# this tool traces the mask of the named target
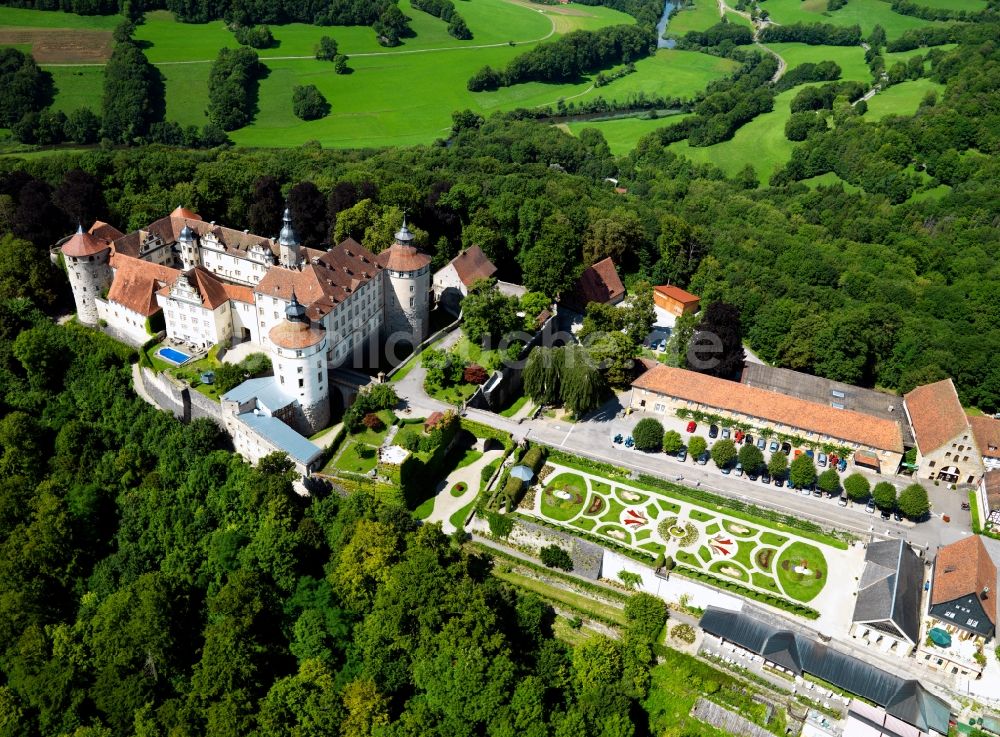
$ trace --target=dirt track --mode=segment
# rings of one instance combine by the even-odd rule
[[[63,63],[103,63],[110,57],[113,44],[111,31],[65,29],[30,28],[0,28],[0,46],[11,45],[31,45],[32,55],[38,64]]]

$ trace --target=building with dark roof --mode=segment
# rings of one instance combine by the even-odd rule
[[[987,539],[976,534],[939,549],[935,562],[928,614],[947,628],[953,628],[987,640],[994,636],[997,620],[998,570],[996,561],[987,546]]]
[[[893,472],[898,468],[903,452],[902,431],[898,422],[869,416],[851,410],[834,408],[825,403],[819,403],[683,369],[658,364],[643,374],[632,383],[631,407],[662,414],[675,415],[679,409],[717,414],[731,421],[745,423],[759,431],[766,428],[785,434],[803,436],[807,441],[844,447],[852,453],[855,463],[862,452],[884,472]]]
[[[746,362],[740,379],[743,384],[783,394],[819,404],[825,404],[835,409],[848,410],[899,424],[905,448],[914,447],[914,440],[903,406],[903,397],[835,381],[788,369],[773,367],[760,363]]]
[[[585,312],[587,305],[592,302],[612,305],[620,303],[625,298],[625,288],[619,276],[614,261],[609,257],[596,263],[584,270],[569,294],[563,295],[561,303],[570,309],[581,313]]]
[[[801,634],[778,628],[746,613],[709,606],[698,623],[707,635],[738,645],[797,675],[808,674],[882,707],[892,716],[924,732],[948,735],[952,709],[949,704],[926,689],[916,680],[902,678]]]
[[[924,566],[922,561],[903,539],[882,541],[874,541],[868,544],[865,557],[865,567],[861,576],[852,620],[851,635],[881,649],[903,655],[911,653],[917,644],[920,634],[921,597],[924,578]]]

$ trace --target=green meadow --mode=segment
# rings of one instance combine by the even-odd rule
[[[914,56],[924,56],[932,49],[928,48],[918,48],[912,50],[900,52],[884,52],[883,57],[885,61],[886,68],[888,69],[900,62],[904,63]],[[949,51],[956,48],[957,44],[945,44],[932,48],[942,51]]]
[[[818,63],[824,61],[833,61],[841,67],[841,79],[865,82],[870,82],[872,77],[871,73],[864,59],[864,50],[859,46],[846,47],[842,46],[816,45],[809,45],[802,43],[767,43],[768,47],[785,59],[790,70],[804,63]]]
[[[589,122],[575,122],[559,126],[578,137],[581,131],[588,128],[599,130],[604,136],[612,153],[619,156],[627,154],[633,149],[641,138],[656,130],[676,123],[684,119],[686,115],[662,116],[656,119],[640,118],[627,118],[603,121]]]
[[[840,26],[860,25],[864,35],[869,35],[875,25],[882,25],[890,39],[898,36],[910,29],[939,23],[899,14],[893,11],[889,2],[882,0],[851,0],[839,10],[827,11],[827,0],[765,0],[761,4],[762,9],[767,10],[771,19],[780,24],[807,23],[828,23]]]
[[[667,27],[667,35],[682,36],[689,31],[703,31],[720,21],[719,7],[716,0],[694,0],[693,5],[684,7],[672,16]]]
[[[906,81],[890,87],[880,92],[868,101],[868,109],[865,115],[865,120],[876,121],[892,114],[906,116],[913,115],[928,92],[935,92],[940,96],[944,90],[944,86],[931,80],[922,78],[916,80]]]
[[[916,0],[916,4],[926,7],[938,9],[943,9],[964,10],[968,12],[977,12],[986,9],[987,5],[986,0]]]
[[[103,96],[103,66],[80,66],[78,67],[44,67],[52,75],[54,86],[57,92],[53,105],[55,109],[68,113],[78,108],[87,107],[96,112],[100,112]]]
[[[80,29],[89,30],[112,30],[122,21],[122,17],[118,15],[108,16],[88,16],[58,11],[42,11],[2,6],[0,10],[0,27]]]

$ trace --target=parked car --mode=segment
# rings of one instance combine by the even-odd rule
[[[769,451],[773,453],[779,450],[779,444],[777,440],[772,440],[770,443],[769,447]]]
[[[686,430],[688,433],[692,433],[696,431],[697,426],[696,422],[692,421],[688,422]]]
[[[847,462],[846,459],[841,458],[838,463],[838,471],[842,473],[846,470],[847,466]]]
[[[704,451],[697,459],[697,463],[700,465],[706,465],[710,458],[710,454],[708,451]]]
[[[631,448],[635,445],[633,437],[630,435],[625,439],[624,443],[625,447]]]
[[[846,496],[841,495],[838,501],[838,505],[842,507],[846,507],[848,504],[848,500]]]
[[[763,451],[767,445],[767,440],[763,437],[759,437],[756,443],[757,448]]]
[[[782,476],[778,476],[774,478],[774,485],[779,488],[783,487],[785,482],[784,478]]]
[[[810,458],[814,458],[815,455],[813,450],[811,449],[806,449],[805,454]]]
[[[893,517],[896,522],[900,522],[903,521],[903,517],[898,509],[897,509],[893,511]]]
[[[725,466],[720,469],[722,474],[726,475],[730,475],[730,474],[732,470],[729,466]]]
[[[722,428],[721,433],[723,439],[729,439],[731,435],[731,432],[729,428]]]
[[[813,496],[816,497],[821,498],[824,496],[824,492],[823,492],[819,489],[814,488],[812,491]]]
[[[803,451],[800,449],[795,449],[793,457],[793,460],[798,458],[802,453]]]
[[[817,462],[820,467],[826,467],[827,463],[827,457],[825,453],[820,452],[817,457]]]
[[[891,516],[891,514],[889,510],[881,510],[881,519],[885,521],[886,521],[890,520]]]
[[[667,341],[668,340],[664,339],[659,342],[659,343],[657,347],[657,350],[662,351],[661,352],[666,350],[667,348]]]
[[[709,427],[709,438],[713,439],[718,437],[719,431],[719,427],[713,424]]]
[[[876,507],[874,501],[871,499],[869,499],[866,504],[865,511],[869,513],[874,513]]]
[[[785,453],[787,455],[792,452],[791,451],[791,447],[790,443],[786,442],[784,442],[781,446],[781,451]]]
[[[737,462],[736,466],[735,467],[735,475],[741,478],[744,474],[744,470],[741,463]]]
[[[744,434],[742,430],[737,429],[734,436],[734,439],[737,444],[741,443],[744,437]]]
[[[829,456],[829,463],[831,467],[837,467],[839,459],[837,455],[832,452]]]
[[[681,462],[686,461],[687,457],[687,448],[682,446],[676,454],[676,456]]]
[[[811,496],[812,492],[811,491],[808,487],[804,487],[800,489],[799,488],[799,493],[803,496]]]
[[[756,481],[759,475],[758,470],[755,469],[747,471],[747,478],[752,481]]]
[[[745,445],[753,445],[754,441],[752,435],[748,434],[744,436],[743,443]]]
[[[767,484],[771,483],[772,479],[769,473],[766,469],[762,471],[760,479],[762,483]]]

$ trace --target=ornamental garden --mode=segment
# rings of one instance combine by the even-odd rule
[[[519,512],[585,534],[589,539],[605,537],[616,546],[641,552],[654,557],[672,558],[682,569],[713,574],[764,594],[776,595],[804,604],[812,601],[823,591],[828,579],[828,558],[843,554],[843,542],[817,534],[802,534],[785,526],[752,523],[740,517],[735,510],[730,514],[675,497],[663,491],[552,462],[545,468],[543,487],[536,493],[527,497]]]

